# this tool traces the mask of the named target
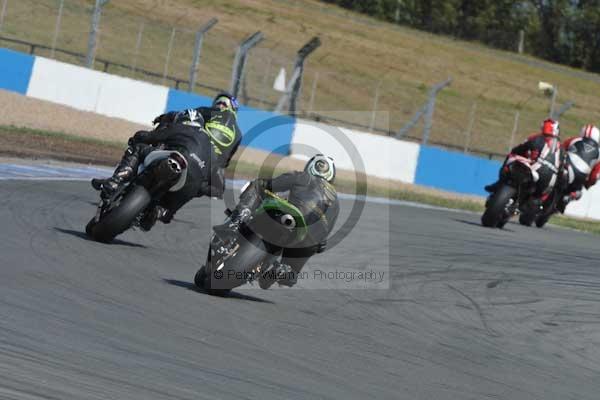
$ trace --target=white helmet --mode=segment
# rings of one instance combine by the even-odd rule
[[[303,170],[314,176],[320,177],[326,180],[330,183],[334,181],[336,174],[336,170],[334,162],[332,158],[321,154],[317,154],[310,159]]]
[[[596,126],[589,124],[584,126],[583,126],[581,130],[580,135],[582,138],[589,138],[591,139],[598,144],[600,143],[600,131]]]

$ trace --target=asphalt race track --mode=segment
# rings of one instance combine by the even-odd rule
[[[212,297],[193,288],[192,277],[206,254],[210,224],[222,218],[223,203],[201,199],[186,206],[171,225],[159,225],[151,233],[128,232],[110,246],[86,240],[82,228],[94,212],[95,194],[85,181],[0,181],[0,398],[25,399],[471,399],[599,399],[600,382],[600,237],[552,227],[541,230],[509,224],[504,231],[481,228],[478,215],[395,205],[367,204],[356,226],[339,245],[312,260],[305,270],[365,271],[371,267],[386,270],[389,289],[347,289],[357,282],[327,282],[338,289],[310,289],[321,282],[302,281],[298,288],[242,289],[225,298]],[[347,215],[350,203],[343,201],[343,212]]]

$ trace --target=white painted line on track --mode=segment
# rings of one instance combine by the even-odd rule
[[[0,181],[88,181],[94,177],[111,176],[113,169],[91,166],[87,167],[68,167],[43,164],[30,165],[24,164],[4,164],[0,163]],[[404,206],[441,211],[459,213],[475,214],[474,212],[418,203],[409,201],[368,196],[361,196],[345,193],[338,193],[340,199],[355,201],[363,201],[367,203],[391,206]],[[238,189],[248,182],[247,180],[228,180],[226,182],[234,188]]]

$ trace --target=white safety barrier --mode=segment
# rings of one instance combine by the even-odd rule
[[[316,153],[322,153],[332,157],[335,161],[338,169],[364,173],[371,176],[410,183],[414,182],[415,174],[419,153],[419,144],[401,141],[393,138],[365,133],[343,128],[339,128],[310,121],[297,119],[291,145],[291,153],[292,157],[305,159]]]
[[[168,88],[117,76],[36,56],[27,93],[28,96],[70,106],[77,109],[94,112],[112,117],[122,118],[139,124],[150,125],[153,118],[164,112],[169,90]]]
[[[578,201],[571,202],[567,207],[566,212],[567,215],[584,218],[600,219],[600,186],[596,185],[587,191],[584,190],[582,198]]]

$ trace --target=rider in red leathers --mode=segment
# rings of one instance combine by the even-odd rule
[[[516,161],[519,157],[523,157],[529,160],[535,185],[535,190],[532,197],[540,204],[548,197],[556,183],[562,157],[562,151],[559,137],[560,133],[559,122],[552,119],[548,119],[542,122],[541,132],[530,136],[525,142],[513,148],[507,157],[500,172],[500,177],[498,181],[485,187],[486,192],[494,193],[504,178],[510,164]]]
[[[595,184],[600,176],[600,130],[594,125],[589,124],[582,127],[579,136],[571,137],[564,142],[563,148],[566,153],[563,167],[561,177],[559,198],[557,204],[557,210],[563,214],[567,205],[570,201],[581,199],[582,191],[584,187],[588,189]]]

